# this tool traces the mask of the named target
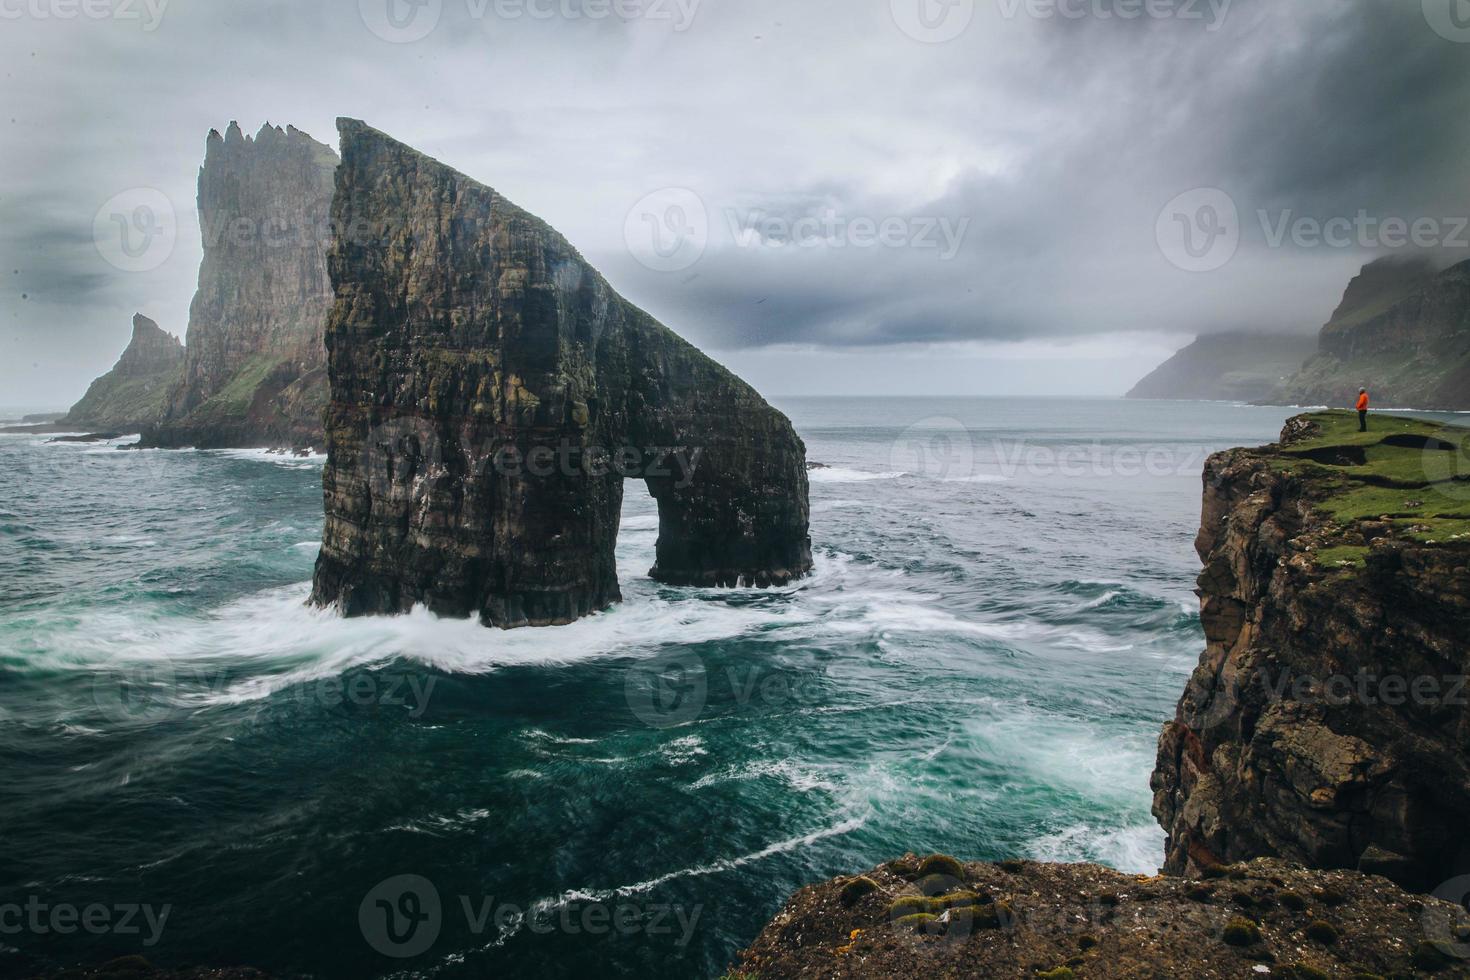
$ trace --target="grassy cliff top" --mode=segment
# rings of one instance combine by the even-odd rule
[[[1399,416],[1371,415],[1368,433],[1359,432],[1356,412],[1336,411],[1302,415],[1288,422],[1281,444],[1271,447],[1274,468],[1305,480],[1315,509],[1339,528],[1343,541],[1323,550],[1318,563],[1351,564],[1361,560],[1368,548],[1354,539],[1362,522],[1386,523],[1392,534],[1427,544],[1470,540],[1470,428]]]

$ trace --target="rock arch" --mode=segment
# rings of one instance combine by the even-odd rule
[[[782,584],[808,573],[811,566],[805,447],[788,420],[746,384],[620,296],[555,230],[483,185],[355,120],[342,119],[329,268],[336,299],[325,328],[332,396],[326,415],[325,527],[311,601],[354,615],[403,612],[421,603],[441,615],[472,616],[499,627],[568,623],[620,599],[614,554],[625,479],[644,479],[659,504],[660,524],[654,578],[684,585]]]

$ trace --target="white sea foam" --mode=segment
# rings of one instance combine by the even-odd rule
[[[490,811],[485,809],[466,809],[453,814],[443,814],[431,815],[410,821],[389,825],[385,830],[406,832],[438,837],[452,834],[469,829],[490,817]]]
[[[1119,590],[1110,590],[1099,596],[1083,603],[1079,607],[1080,610],[1086,610],[1098,608],[1120,597],[1123,593]]]
[[[572,889],[557,897],[542,899],[531,906],[534,912],[543,913],[573,902],[607,902],[615,899],[645,893],[671,881],[726,872],[781,854],[796,851],[822,840],[851,833],[863,827],[872,814],[864,814],[807,834],[777,842],[749,854],[672,871],[641,882],[604,889],[582,888]]]
[[[173,617],[163,609],[88,611],[59,623],[37,623],[35,628],[48,634],[39,645],[55,652],[55,667],[83,670],[148,668],[150,676],[172,676],[183,691],[184,703],[196,707],[258,700],[286,687],[338,676],[354,668],[379,665],[401,658],[449,673],[476,674],[518,665],[553,664],[654,652],[663,638],[675,636],[687,644],[726,639],[752,631],[807,623],[814,614],[793,605],[740,605],[643,597],[555,630],[554,637],[543,629],[504,631],[483,628],[476,620],[442,619],[421,608],[400,616],[345,619],[333,611],[307,607],[308,583],[254,594],[201,617]],[[190,681],[254,668],[254,675],[227,685],[190,685]]]
[[[835,771],[835,767],[802,763],[793,758],[773,760],[760,760],[727,767],[719,771],[705,775],[691,784],[691,789],[702,789],[724,783],[773,779],[784,783],[792,789],[802,793],[817,790],[836,792],[841,789],[841,785],[828,777],[827,773]]]
[[[909,475],[901,471],[872,472],[842,467],[825,467],[808,472],[809,481],[813,483],[833,483],[862,482],[897,479]]]
[[[539,729],[529,729],[523,733],[527,738],[537,741],[542,741],[560,745],[578,745],[595,744],[600,740],[594,739],[574,738],[554,735]]]
[[[1039,838],[1031,843],[1031,856],[1038,861],[1063,863],[1078,862],[1100,863],[1127,873],[1153,875],[1161,868],[1164,849],[1165,833],[1156,823],[1148,822],[1120,828],[1100,828],[1084,823],[1076,824],[1056,833]]]
[[[692,763],[707,755],[708,751],[700,737],[695,734],[678,738],[661,747],[659,752],[664,761],[672,765],[684,765]]]
[[[201,451],[207,454],[235,460],[270,463],[276,465],[293,468],[310,468],[323,466],[327,459],[326,454],[310,449],[307,456],[296,456],[289,452],[284,453],[263,449],[213,449]]]
[[[970,483],[981,483],[981,484],[1010,482],[1010,478],[999,474],[978,473],[966,476],[944,478],[941,482]]]

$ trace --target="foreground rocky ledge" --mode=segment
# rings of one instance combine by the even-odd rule
[[[1270,858],[1211,870],[1209,879],[1132,876],[1094,865],[1020,862],[962,864],[951,858],[906,856],[861,876],[837,879],[800,890],[746,951],[727,977],[765,980],[860,977],[1107,978],[1351,978],[1470,977],[1470,932],[1463,909],[1443,901],[1409,895],[1384,878],[1351,872],[1307,871]]]

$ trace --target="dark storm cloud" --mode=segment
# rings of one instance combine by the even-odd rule
[[[1244,327],[1307,331],[1328,317],[1347,279],[1374,249],[1270,246],[1258,216],[1447,218],[1470,210],[1462,165],[1470,156],[1470,48],[1433,31],[1418,0],[1248,0],[1177,3],[1204,16],[1125,17],[1129,0],[976,0],[973,19],[955,39],[932,45],[904,31],[901,0],[642,2],[646,17],[597,17],[597,4],[444,0],[423,38],[396,44],[371,26],[373,3],[171,0],[153,31],[134,23],[18,19],[0,25],[4,71],[0,256],[6,277],[7,363],[53,365],[57,375],[4,375],[11,387],[78,392],[122,347],[134,309],[182,334],[199,258],[193,186],[206,132],[237,117],[248,132],[267,120],[293,124],[330,143],[335,115],[358,115],[491,185],[560,228],[625,293],[698,343],[721,351],[791,344],[846,349],[968,342],[1060,341],[1148,332],[1178,335]],[[182,233],[172,255],[155,270],[127,273],[109,266],[89,242],[94,215],[115,193],[152,187],[170,201]],[[1239,209],[1241,245],[1227,264],[1204,273],[1181,270],[1158,241],[1155,222],[1170,199],[1198,188],[1221,188]],[[670,189],[688,189],[703,211],[707,230],[698,261],[670,270],[638,261],[636,203]]]

